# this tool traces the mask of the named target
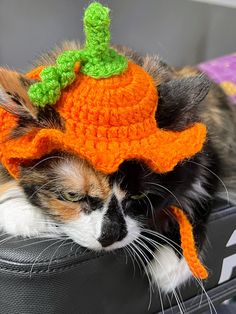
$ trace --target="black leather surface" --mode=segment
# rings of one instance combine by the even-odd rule
[[[157,313],[161,311],[160,297],[157,291],[152,294],[152,301],[149,307],[150,295],[147,280],[137,267],[135,271],[131,260],[124,254],[122,250],[115,253],[105,254],[97,254],[84,249],[71,242],[58,242],[58,240],[40,239],[29,240],[13,239],[4,242],[3,239],[7,236],[2,236],[0,248],[0,314],[98,314],[117,314],[134,314]],[[224,201],[218,200],[214,205],[214,210],[211,215],[208,233],[209,244],[207,246],[205,262],[210,270],[210,279],[204,284],[212,299],[222,300],[222,296],[226,297],[236,293],[236,283],[233,279],[236,275],[236,267],[232,270],[231,281],[226,282],[217,287],[221,272],[223,258],[236,253],[236,246],[225,247],[236,226],[236,206],[226,205]],[[193,282],[180,291],[186,301],[185,306],[188,313],[200,313],[208,306],[207,299],[203,294],[201,298],[201,289]],[[179,313],[175,304],[175,299],[169,295],[169,300],[163,296],[164,300],[165,313],[171,313],[168,309],[170,300],[173,307],[173,313]],[[201,300],[201,307],[197,306]],[[199,297],[195,297],[198,292]]]

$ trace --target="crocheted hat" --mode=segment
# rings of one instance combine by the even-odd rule
[[[33,104],[40,107],[54,105],[55,109],[65,121],[65,131],[49,128],[38,129],[17,139],[5,141],[10,131],[16,124],[16,119],[9,113],[0,111],[0,135],[3,140],[0,149],[0,157],[2,162],[15,179],[19,177],[19,164],[38,159],[45,155],[57,150],[67,151],[79,156],[90,162],[96,169],[105,173],[111,173],[117,170],[120,164],[126,159],[136,159],[144,161],[155,171],[161,173],[167,172],[173,169],[177,163],[195,154],[201,150],[206,136],[206,127],[200,123],[196,123],[186,130],[179,132],[168,131],[159,128],[155,118],[158,102],[158,93],[152,77],[139,66],[128,60],[109,47],[110,37],[109,27],[110,23],[108,8],[104,7],[100,4],[95,2],[90,5],[85,12],[84,21],[86,40],[84,48],[80,50],[66,51],[57,58],[57,65],[46,68],[40,67],[27,74],[28,78],[38,78],[42,81],[31,86],[28,93]]]

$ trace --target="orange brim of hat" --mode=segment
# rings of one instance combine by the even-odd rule
[[[137,159],[145,162],[150,168],[156,172],[163,173],[170,171],[181,161],[194,155],[201,150],[206,136],[206,128],[202,123],[198,123],[186,130],[182,131],[180,136],[179,132],[173,132],[157,129],[155,133],[143,139],[128,142],[109,142],[86,140],[86,138],[72,138],[72,135],[64,133],[58,130],[44,129],[40,130],[35,136],[19,139],[14,143],[17,140],[11,140],[12,145],[8,142],[2,157],[2,162],[15,178],[19,177],[19,166],[28,161],[36,160],[54,151],[65,151],[76,155],[87,160],[93,166],[98,170],[108,174],[117,171],[121,163],[126,160],[133,159]],[[21,157],[22,148],[27,147],[24,151],[24,158]]]

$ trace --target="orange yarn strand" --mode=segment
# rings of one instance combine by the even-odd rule
[[[39,66],[29,72],[27,74],[26,72],[26,77],[28,77],[30,79],[37,79],[37,81],[40,77],[39,76],[42,71],[45,67],[43,66]]]
[[[182,210],[177,207],[172,206],[171,208],[172,212],[177,220],[179,225],[181,241],[181,245],[183,252],[183,254],[193,275],[198,278],[201,279],[205,279],[208,277],[208,273],[206,269],[198,257],[197,250],[195,243],[193,232],[193,228],[187,217]]]

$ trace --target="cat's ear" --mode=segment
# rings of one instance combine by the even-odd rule
[[[0,68],[0,106],[7,111],[15,115],[23,118],[27,118],[31,117],[36,118],[38,113],[37,109],[31,102],[27,93],[28,89],[31,84],[35,82],[35,80],[30,80],[25,76],[18,73],[4,68]]]
[[[205,98],[209,91],[210,87],[210,82],[206,76],[201,74],[196,76],[180,78],[171,80],[167,82],[160,84],[158,88],[159,95],[159,99],[158,108],[156,114],[156,119],[159,127],[164,129],[176,131],[180,131],[185,129],[190,126],[195,122],[199,121],[199,114],[198,116],[200,102]]]
[[[0,68],[0,107],[18,117],[18,123],[14,130],[12,130],[11,134],[11,138],[14,138],[22,136],[30,132],[36,128],[52,128],[57,129],[64,130],[64,122],[57,111],[51,106],[45,106],[45,108],[39,108],[33,105],[30,100],[28,94],[28,90],[31,84],[35,83],[37,81],[28,79],[27,77],[16,72],[8,70],[9,69]]]

